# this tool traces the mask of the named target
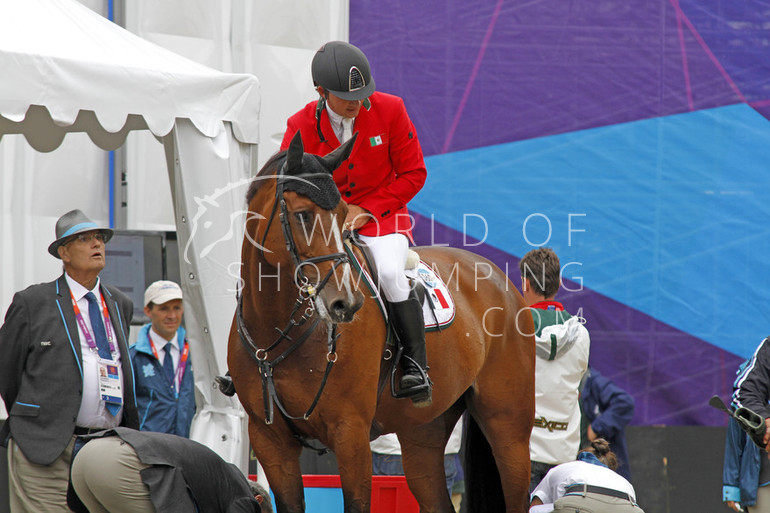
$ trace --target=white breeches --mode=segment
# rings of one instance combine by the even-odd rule
[[[367,236],[359,235],[360,240],[366,245],[370,257],[377,272],[379,285],[386,299],[391,302],[405,301],[408,297],[410,292],[409,281],[405,274],[405,267],[409,246],[409,241],[405,235],[398,233],[394,233],[381,236]]]

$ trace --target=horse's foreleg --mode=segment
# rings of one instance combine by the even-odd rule
[[[351,426],[346,426],[336,430],[334,451],[336,455],[338,464],[344,501],[344,513],[369,513],[371,500],[372,462],[368,433],[369,434],[368,426],[361,425],[356,429]]]
[[[275,508],[277,513],[304,513],[305,509],[303,482],[299,460],[301,447],[290,434],[281,432],[272,426],[266,426],[262,420],[249,421],[250,442],[259,462],[263,468],[271,489],[275,497]]]

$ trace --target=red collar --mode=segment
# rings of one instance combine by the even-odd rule
[[[563,305],[559,302],[555,301],[540,301],[530,305],[530,308],[533,308],[546,310],[552,307],[557,311],[563,311],[564,309]]]

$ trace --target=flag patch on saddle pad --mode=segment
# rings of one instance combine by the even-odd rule
[[[407,277],[413,280],[417,280],[422,283],[425,294],[423,305],[423,314],[426,331],[432,331],[439,330],[449,326],[454,321],[456,309],[454,300],[446,285],[432,268],[419,259],[419,255],[410,249],[405,271]],[[375,283],[356,253],[351,250],[349,244],[346,243],[345,248],[355,270],[359,272],[365,287],[371,292],[373,298],[377,300],[383,317],[387,320],[387,308],[382,296]]]
[[[449,290],[445,284],[431,267],[421,260],[416,268],[408,270],[406,275],[420,280],[424,286],[425,294],[425,300],[423,303],[423,311],[426,329],[436,329],[445,327],[453,322],[455,315],[455,303]]]
[[[383,144],[382,136],[378,135],[379,136],[370,137],[369,139],[371,147],[375,147]]]

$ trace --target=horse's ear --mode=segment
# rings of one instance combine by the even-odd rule
[[[358,135],[357,131],[351,138],[336,149],[322,158],[328,167],[330,172],[332,172],[338,168],[344,160],[345,161],[349,157],[352,152],[354,145]]]
[[[298,130],[291,141],[287,151],[287,158],[286,162],[287,168],[287,174],[294,174],[291,172],[297,170],[301,167],[304,153],[304,149],[300,131]]]

